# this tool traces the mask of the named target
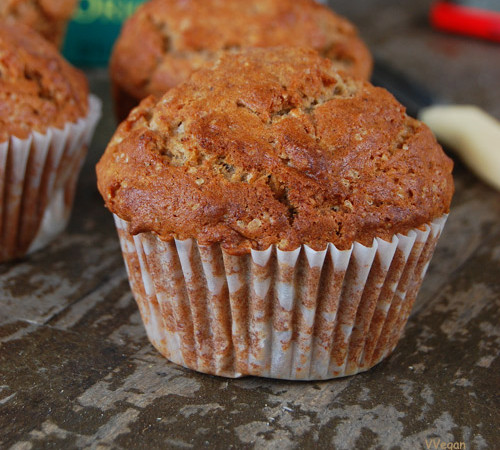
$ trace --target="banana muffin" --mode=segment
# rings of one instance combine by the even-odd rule
[[[64,227],[69,213],[77,177],[87,144],[99,114],[99,101],[90,97],[87,81],[83,73],[69,65],[62,57],[55,47],[30,28],[19,23],[14,24],[0,23],[0,50],[2,57],[0,68],[0,189],[2,193],[0,209],[0,262],[19,257],[40,246]]]
[[[117,114],[120,120],[126,117],[130,109],[150,94],[160,96],[170,88],[185,80],[193,70],[197,69],[203,64],[216,58],[217,51],[238,49],[243,47],[296,46],[309,46],[332,60],[341,68],[356,76],[368,79],[371,73],[372,61],[369,51],[360,39],[354,26],[346,20],[313,0],[192,0],[188,2],[180,0],[151,0],[140,7],[132,17],[126,22],[113,50],[110,67]]]
[[[79,0],[3,0],[0,4],[0,19],[10,23],[22,23],[29,26],[35,30],[58,47],[62,46],[67,24],[73,13]]]
[[[168,359],[203,372],[232,376],[248,374],[293,379],[316,379],[347,375],[368,369],[389,354],[397,343],[449,210],[453,189],[452,164],[426,125],[406,115],[405,110],[387,91],[337,71],[335,63],[310,49],[281,47],[226,53],[157,100],[152,96],[144,100],[119,127],[97,167],[98,185],[107,207],[114,213],[133,290],[152,342]]]

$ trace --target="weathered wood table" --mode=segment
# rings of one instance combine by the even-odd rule
[[[272,448],[433,448],[444,443],[450,448],[495,448],[499,447],[500,325],[500,194],[482,183],[457,161],[455,170],[456,192],[449,220],[404,335],[392,356],[368,373],[328,382],[286,382],[252,378],[229,380],[194,373],[167,362],[149,345],[128,285],[113,222],[96,190],[94,167],[114,129],[106,71],[89,72],[93,90],[105,100],[104,116],[81,176],[74,213],[67,231],[50,247],[16,263],[0,265],[0,448]],[[479,104],[500,119],[500,46],[438,33],[428,27],[425,15],[430,2],[370,1],[338,2],[337,9],[357,23],[373,52],[452,102]]]

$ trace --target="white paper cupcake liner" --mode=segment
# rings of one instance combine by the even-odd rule
[[[296,380],[318,380],[345,376],[368,370],[392,352],[402,332],[447,216],[442,217],[420,229],[411,230],[407,235],[396,234],[390,243],[377,237],[369,248],[355,241],[351,249],[340,251],[331,243],[322,251],[316,251],[305,245],[294,251],[282,251],[273,247],[241,256],[231,256],[218,245],[204,246],[193,240],[163,242],[154,233],[130,234],[126,222],[114,216],[132,289],[140,310],[150,342],[167,358],[175,363],[201,372],[230,377],[247,375]]]
[[[74,123],[67,123],[63,129],[49,128],[45,134],[34,132],[26,139],[11,138],[0,144],[0,262],[19,257],[43,247],[66,227],[70,215],[78,176],[97,123],[101,115],[101,101],[92,94],[89,98],[89,110],[87,116]]]

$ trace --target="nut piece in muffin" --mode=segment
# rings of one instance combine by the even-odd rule
[[[292,250],[304,243],[318,250],[330,242],[342,249],[349,248],[354,240],[368,245],[375,236],[387,238],[420,226],[448,212],[453,189],[451,160],[446,156],[426,125],[406,115],[405,110],[387,91],[362,80],[346,77],[337,71],[333,62],[305,49],[277,48],[269,51],[255,49],[224,55],[210,67],[195,72],[188,81],[172,89],[158,101],[151,97],[143,101],[119,128],[98,165],[99,187],[109,209],[123,219],[131,222],[134,232],[155,231],[163,240],[194,238],[204,244],[220,242],[227,251],[238,253],[264,249],[273,244],[284,250]]]
[[[193,73],[188,80],[169,90],[160,100],[148,96],[121,124],[97,166],[98,186],[108,208],[113,212],[132,288],[151,342],[169,360],[201,372],[232,377],[252,375],[286,379],[325,379],[354,374],[371,368],[393,351],[404,327],[449,210],[453,188],[451,160],[446,157],[427,126],[406,115],[404,108],[387,91],[336,71],[335,63],[310,49],[283,47],[246,49],[238,53],[223,53],[217,61]]]
[[[84,74],[66,62],[55,47],[32,29],[19,23],[11,24],[1,22],[0,27],[0,190],[0,262],[19,257],[40,247],[64,228],[69,215],[78,174],[94,127],[98,118],[100,105],[89,97],[88,84]]]
[[[23,23],[34,29],[47,39],[57,46],[61,46],[65,33],[67,24],[79,0],[2,0],[0,4],[0,19],[10,23]]]
[[[149,95],[161,96],[170,88],[185,80],[192,71],[217,58],[217,52],[223,50],[236,50],[243,47],[297,46],[306,46],[316,49],[319,53],[335,62],[338,67],[356,76],[368,79],[371,73],[372,59],[368,50],[359,37],[355,28],[350,22],[313,0],[192,0],[188,2],[180,0],[151,0],[140,7],[124,26],[114,48],[110,64],[110,69],[117,114],[120,119],[124,119],[132,108]]]

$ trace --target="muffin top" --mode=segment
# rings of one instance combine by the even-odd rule
[[[53,23],[60,21],[67,21],[71,16],[77,4],[77,0],[1,0],[0,5],[0,19],[10,22],[19,22],[29,26],[39,32],[47,39],[58,45],[61,37],[59,28]]]
[[[198,69],[203,63],[216,59],[218,50],[236,50],[243,47],[298,46],[309,46],[331,59],[340,67],[356,76],[368,79],[371,73],[372,61],[369,51],[360,39],[353,25],[324,6],[312,0],[151,0],[140,7],[126,23],[114,48],[111,60],[111,74],[113,81],[134,98],[141,99],[150,94],[159,96],[188,77],[194,69]]]
[[[292,250],[304,243],[319,251],[330,241],[342,249],[349,248],[355,239],[369,246],[375,236],[390,239],[393,234],[406,232],[448,212],[453,191],[452,162],[444,153],[427,126],[406,115],[404,107],[386,90],[338,72],[331,61],[309,49],[283,48],[249,49],[233,54],[224,54],[213,64],[192,74],[189,80],[172,89],[157,101],[152,96],[144,100],[119,127],[97,167],[98,186],[108,208],[131,225],[132,233],[154,231],[162,240],[196,238],[202,244],[219,243],[230,253],[239,254],[276,244],[281,250]]]
[[[24,139],[34,130],[43,133],[50,127],[62,128],[66,122],[74,122],[88,113],[88,86],[84,75],[65,61],[55,47],[29,28],[20,24],[12,25],[0,22],[0,142],[6,141],[11,135]]]

